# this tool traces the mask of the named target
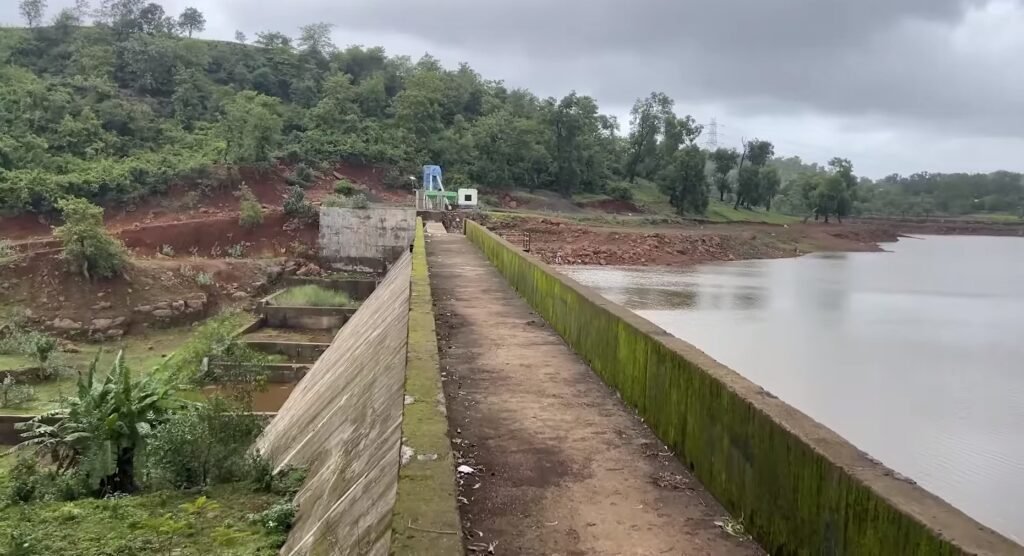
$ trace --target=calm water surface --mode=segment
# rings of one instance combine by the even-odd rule
[[[816,254],[795,259],[752,261],[709,265],[687,270],[592,267],[567,267],[562,270],[690,343],[841,434],[851,442],[980,521],[1021,543],[1024,538],[1024,238],[930,236],[884,245],[889,253]]]

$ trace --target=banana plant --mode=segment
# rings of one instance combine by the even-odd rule
[[[168,418],[170,414],[189,403],[175,396],[171,386],[149,377],[134,381],[120,351],[115,359],[111,370],[102,381],[97,379],[96,372],[99,356],[91,364],[87,373],[80,374],[77,385],[77,397],[69,399],[64,408],[36,418],[20,426],[24,440],[20,446],[34,449],[51,460],[62,473],[77,469],[85,471],[100,495],[135,492],[138,488],[135,478],[135,460],[153,429]]]

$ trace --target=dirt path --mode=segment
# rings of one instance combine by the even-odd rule
[[[450,423],[455,454],[478,471],[476,475],[462,475],[461,496],[467,500],[461,507],[467,545],[496,543],[495,554],[591,555],[634,554],[764,554],[753,542],[733,537],[714,523],[728,521],[725,511],[622,403],[513,290],[501,276],[462,235],[452,234],[428,237],[428,254]]]

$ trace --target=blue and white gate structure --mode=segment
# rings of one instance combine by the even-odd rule
[[[441,166],[433,165],[424,165],[423,170],[423,187],[417,191],[416,199],[417,205],[417,210],[450,210],[456,207],[467,207],[478,206],[478,193],[476,189],[459,189],[455,191],[445,191],[443,184]]]

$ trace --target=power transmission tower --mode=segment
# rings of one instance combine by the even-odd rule
[[[705,147],[709,150],[714,150],[718,148],[718,139],[719,125],[716,118],[712,117],[709,123],[706,127],[706,136]]]

